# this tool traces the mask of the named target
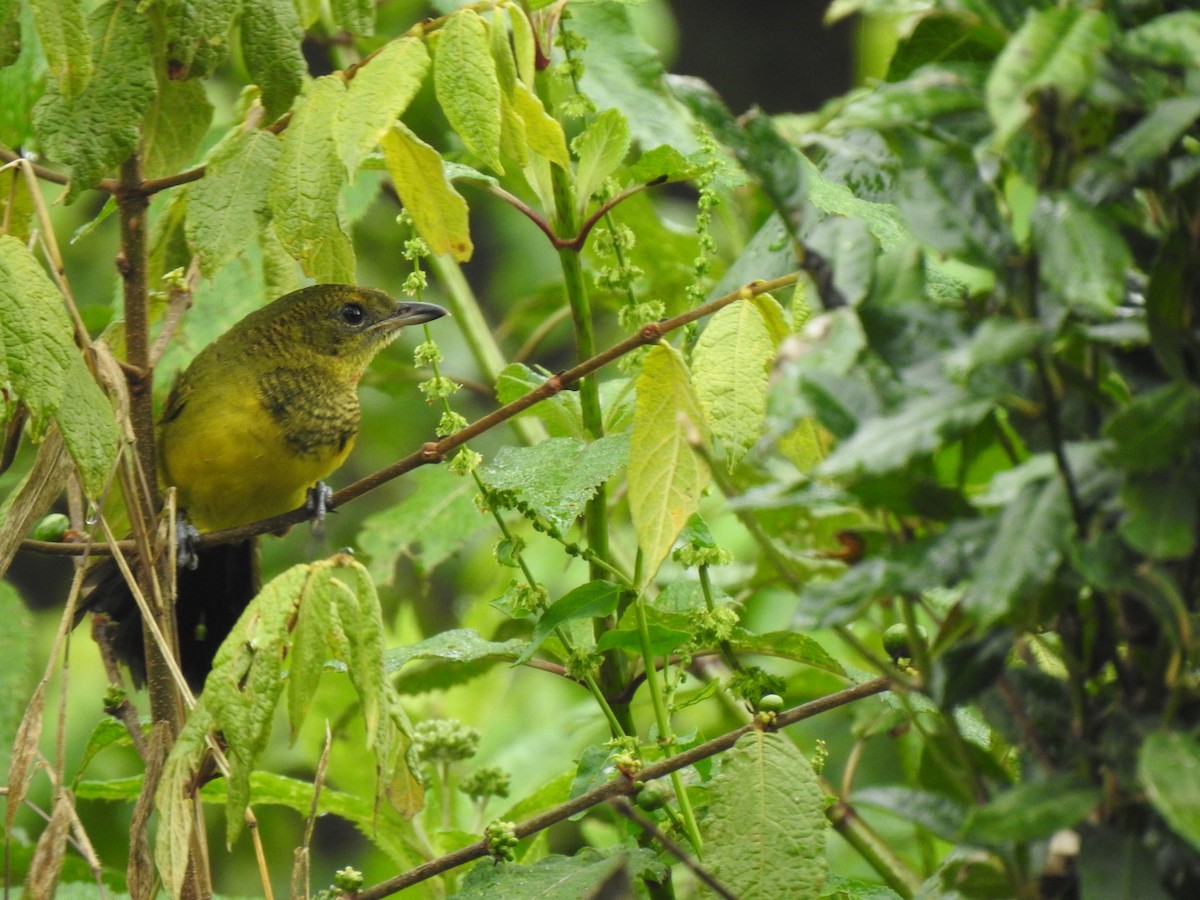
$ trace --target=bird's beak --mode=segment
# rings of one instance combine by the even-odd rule
[[[407,301],[398,304],[395,313],[388,318],[378,323],[377,327],[389,330],[398,329],[405,326],[420,324],[440,318],[448,314],[447,310],[435,304],[411,301]]]

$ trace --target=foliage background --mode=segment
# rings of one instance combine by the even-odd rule
[[[811,280],[804,295],[780,298],[795,330],[774,366],[764,433],[744,463],[718,478],[699,509],[733,564],[711,570],[715,588],[736,598],[740,623],[751,636],[793,631],[831,649],[838,663],[822,666],[809,644],[788,663],[754,656],[790,705],[829,694],[873,668],[888,675],[896,690],[788,729],[788,737],[820,764],[832,820],[852,810],[868,828],[828,842],[830,884],[781,868],[773,876],[816,896],[1187,896],[1197,887],[1196,702],[1193,631],[1197,573],[1196,383],[1197,135],[1197,14],[1168,4],[1021,4],[980,2],[888,5],[900,43],[888,68],[863,66],[885,80],[821,106],[797,100],[736,121],[696,85],[673,85],[751,177],[718,171],[713,291],[796,268],[795,237]],[[493,559],[497,533],[469,508],[442,532],[429,504],[456,482],[429,467],[348,506],[332,526],[328,547],[358,545],[379,583],[392,647],[461,626],[500,641],[529,633],[483,602],[503,594],[512,574]],[[398,680],[413,718],[457,717],[483,733],[474,765],[499,764],[513,773],[511,796],[549,804],[546,776],[593,767],[607,727],[580,687],[529,668],[450,666],[433,664]],[[533,227],[495,199],[472,192],[473,281],[496,334],[510,354],[561,307],[558,261]],[[364,384],[365,434],[344,479],[372,471],[411,450],[438,422],[416,391],[417,375],[399,350],[380,360]],[[695,193],[675,186],[624,205],[649,280],[675,288],[668,311],[678,311],[700,244],[693,229]],[[261,768],[310,778],[326,717],[340,725],[331,770],[336,788],[366,798],[372,791],[346,685],[327,682],[294,749],[273,744]],[[345,194],[363,281],[399,293],[406,275],[390,203],[371,171]],[[250,253],[203,283],[164,374],[260,301],[261,264]],[[111,218],[73,243],[66,262],[93,334],[110,320],[115,232]],[[683,745],[744,722],[748,711],[722,687],[709,697],[700,685],[720,670],[700,665],[675,699],[700,698],[673,717]],[[317,825],[318,872],[352,862],[374,883],[396,866],[333,816]],[[556,599],[588,579],[585,565],[522,525],[527,561]],[[743,758],[731,756],[691,783],[709,835],[744,852],[720,827],[740,815],[720,790]],[[631,846],[637,830],[600,813],[551,832],[552,848]],[[127,806],[81,799],[103,858],[121,858]],[[266,805],[257,808],[270,859],[286,859],[301,837],[301,817]],[[474,825],[463,801],[447,820],[439,796],[424,822],[435,851],[465,843]],[[257,878],[243,841],[217,870],[220,891],[257,893]],[[98,700],[72,692],[67,772],[76,769]],[[55,605],[62,594],[45,560],[15,579],[33,604]],[[268,572],[314,553],[300,529],[265,546]],[[447,374],[478,381],[467,347],[438,323]],[[574,361],[565,318],[536,351],[550,372]],[[137,772],[135,757],[113,748],[88,764],[91,781]],[[221,125],[231,125],[237,60],[210,82]],[[428,90],[404,118],[424,135],[448,131]],[[619,299],[597,292],[599,346],[620,338]],[[314,75],[345,65],[342,47],[309,40],[305,58]],[[421,15],[413,4],[382,5],[378,34],[398,34]],[[101,212],[87,194],[54,216],[62,236]],[[669,45],[665,8],[633,8],[653,41]],[[469,419],[491,407],[488,384],[453,398]],[[99,682],[87,646],[72,646],[72,679]],[[707,330],[693,328],[677,341],[698,369]],[[693,578],[672,560],[657,580],[663,596]],[[493,461],[514,438],[498,429],[473,446]],[[642,726],[653,718],[644,690],[631,711]],[[786,85],[768,60],[738,60]],[[778,778],[795,778],[808,764],[790,756]],[[887,652],[885,630],[898,628],[906,648]],[[628,537],[625,505],[617,503],[612,525]],[[837,2],[833,16],[880,4]],[[799,28],[796,34],[834,47],[821,31]],[[390,552],[416,533],[394,571]],[[36,834],[37,819],[23,810],[20,826]]]

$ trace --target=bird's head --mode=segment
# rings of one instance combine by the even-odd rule
[[[396,338],[404,327],[428,322],[446,315],[446,310],[434,304],[394,298],[378,290],[348,285],[323,284],[308,287],[284,296],[253,314],[265,326],[272,330],[281,329],[293,346],[302,346],[312,353],[361,372],[380,350]]]

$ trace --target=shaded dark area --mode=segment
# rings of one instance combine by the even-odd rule
[[[853,73],[853,21],[844,20],[831,28],[822,22],[826,4],[789,0],[763,0],[750,4],[732,3],[727,0],[674,0],[672,4],[679,30],[679,56],[670,67],[671,72],[705,78],[736,114],[756,104],[772,113],[809,111],[851,88]]]

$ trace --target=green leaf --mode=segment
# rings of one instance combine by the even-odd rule
[[[1114,442],[1113,459],[1125,469],[1135,472],[1151,472],[1165,467],[1188,452],[1193,437],[1200,429],[1200,391],[1188,382],[1176,381],[1140,395],[1110,418],[1105,426],[1104,434]]]
[[[229,47],[229,35],[234,20],[243,5],[237,0],[188,0],[167,5],[166,12],[167,21],[166,74],[172,79],[199,79],[209,76],[227,56]]]
[[[1100,10],[1058,7],[1030,11],[1024,24],[1001,52],[988,78],[986,89],[987,108],[995,127],[992,148],[999,152],[1030,116],[1030,102],[1038,91],[1054,90],[1064,105],[1080,96],[1093,81],[1109,40],[1108,19]]]
[[[430,67],[430,58],[424,42],[416,38],[406,37],[385,44],[365,65],[358,69],[337,109],[334,129],[339,156],[345,164],[347,176],[351,180],[362,161],[404,112],[422,85]]]
[[[241,20],[241,45],[244,62],[252,80],[262,90],[262,101],[269,120],[274,120],[288,110],[300,90],[307,72],[307,67],[300,49],[303,34],[295,8],[291,0],[260,0],[243,4]],[[332,122],[332,110],[326,125]]]
[[[370,559],[369,570],[381,584],[392,584],[396,564],[401,555],[410,556],[422,572],[429,572],[446,560],[486,522],[473,501],[478,488],[472,479],[455,475],[443,466],[425,466],[411,473],[404,479],[415,487],[415,493],[396,505],[368,517],[364,522],[358,538],[359,546]]]
[[[194,80],[183,81],[169,79],[159,73],[157,93],[142,125],[142,147],[145,177],[153,179],[175,174],[193,160],[212,119],[213,107],[209,102],[202,83]]]
[[[571,11],[571,27],[586,39],[585,66],[580,85],[582,91],[593,100],[599,109],[617,109],[625,116],[633,139],[644,147],[672,146],[684,154],[691,154],[699,149],[692,119],[685,108],[675,99],[665,83],[663,66],[657,52],[644,41],[631,19],[629,10],[621,3],[589,3],[576,5]]]
[[[1048,582],[1054,575],[1074,530],[1070,507],[1065,489],[1060,478],[1052,477],[1043,482],[1026,485],[1001,514],[998,529],[984,557],[977,567],[972,585],[964,600],[965,607],[979,621],[990,624],[1005,616],[1024,595]]]
[[[330,10],[334,24],[356,36],[365,37],[371,36],[375,32],[376,0],[330,0]]]
[[[43,93],[46,79],[41,76],[44,66],[44,56],[35,37],[31,16],[27,11],[12,18],[7,26],[0,28],[0,40],[19,41],[19,48],[10,43],[4,51],[0,51],[0,60],[17,52],[15,59],[0,67],[0,142],[9,147],[20,146],[28,142],[33,134],[32,111],[36,101]]]
[[[698,508],[700,497],[710,478],[709,470],[691,445],[693,438],[703,439],[704,418],[685,364],[676,350],[664,343],[653,348],[644,358],[642,371],[637,380],[637,400],[631,441],[628,477],[629,504],[645,563],[644,569],[647,579],[652,577],[688,519]]]
[[[512,492],[535,513],[564,533],[571,527],[599,488],[628,464],[629,438],[625,433],[603,437],[589,444],[575,438],[553,438],[531,447],[503,447],[492,461],[479,470],[480,477],[491,489]]]
[[[518,82],[514,87],[512,98],[513,109],[524,123],[525,137],[529,149],[565,170],[569,169],[570,157],[562,125],[547,112],[540,99],[523,84]],[[513,15],[519,15],[514,8]]]
[[[1000,219],[992,189],[979,178],[973,159],[960,152],[945,149],[942,145],[918,140],[909,158],[910,164],[901,171],[897,204],[908,227],[921,242],[939,252],[954,256],[971,265],[986,269],[995,268],[1010,252],[1008,231]],[[919,172],[912,168],[918,159],[922,168]]]
[[[1183,10],[1156,16],[1141,26],[1129,30],[1121,36],[1121,49],[1132,56],[1162,65],[1174,65],[1192,67],[1200,56],[1200,12],[1193,10]]]
[[[963,802],[930,791],[894,786],[879,786],[854,791],[851,801],[856,806],[869,806],[887,811],[906,821],[919,825],[941,838],[952,842],[958,840],[968,808]]]
[[[754,731],[744,736],[723,756],[721,771],[708,783],[709,813],[701,822],[706,867],[733,895],[749,897],[786,897],[802,900],[820,898],[829,867],[825,855],[825,797],[809,761],[785,735]]]
[[[577,394],[573,392],[561,392],[519,414],[540,419],[552,437],[570,437],[583,438],[582,414]],[[497,400],[504,405],[543,385],[547,377],[538,373],[521,363],[513,363],[503,368],[497,377],[496,388]]]
[[[10,582],[4,580],[0,585],[0,653],[6,664],[0,668],[0,770],[11,774],[12,752],[21,720],[25,711],[25,700],[29,695],[35,644],[29,639],[34,627],[33,619],[25,603]]]
[[[199,256],[202,274],[209,278],[246,249],[246,237],[261,231],[270,219],[269,174],[276,170],[282,147],[278,137],[266,130],[248,130],[240,125],[224,137],[207,156],[204,179],[188,188],[188,212],[185,225],[189,246]]]
[[[451,16],[440,30],[434,56],[434,85],[437,98],[451,126],[471,152],[496,172],[503,174],[504,170],[500,160],[501,116],[501,89],[494,58],[491,53],[487,22],[472,9],[465,9]]]
[[[10,386],[9,402],[20,398],[28,408],[34,437],[41,435],[51,419],[57,423],[69,452],[81,471],[89,497],[98,497],[105,487],[116,456],[119,437],[109,403],[88,370],[73,340],[73,330],[60,293],[25,246],[12,236],[0,235],[0,380]]]
[[[114,718],[107,718],[98,722],[93,728],[76,771],[75,782],[79,781],[93,759],[103,751],[112,747],[132,747],[132,739],[129,732],[122,723]],[[143,721],[143,726],[149,723]]]
[[[398,122],[392,130],[384,134],[380,141],[389,173],[404,206],[412,216],[415,228],[435,254],[450,253],[457,262],[467,261],[474,252],[469,231],[467,203],[449,182],[439,153]]]
[[[250,775],[267,742],[277,705],[286,687],[289,691],[289,711],[304,714],[328,658],[341,659],[359,699],[377,774],[376,805],[385,798],[400,812],[410,816],[418,807],[421,792],[409,760],[410,735],[397,698],[383,672],[382,622],[378,599],[366,570],[346,554],[312,564],[295,566],[269,583],[249,605],[218,650],[204,689],[167,761],[156,798],[161,824],[155,854],[169,889],[183,881],[185,852],[193,824],[185,815],[187,787],[206,750],[206,734],[221,731],[230,768],[227,781],[226,819],[228,841],[232,843],[240,832],[251,795]],[[310,693],[308,697],[295,697],[300,690]],[[293,734],[300,723],[292,721]]]
[[[664,871],[654,852],[645,848],[631,850],[617,847],[604,850],[586,848],[572,857],[550,855],[531,865],[520,865],[509,862],[481,862],[467,873],[458,892],[454,896],[456,900],[495,900],[499,898],[537,898],[541,900],[577,900],[582,897],[602,896],[614,884],[629,884],[642,876],[660,879]]]
[[[1003,32],[980,21],[977,17],[947,12],[940,12],[935,9],[923,16],[909,34],[901,38],[888,67],[888,82],[895,82],[910,77],[917,69],[937,63],[990,63],[1004,45],[1006,36]]]
[[[1115,224],[1097,210],[1087,208],[1069,195],[1054,198],[1044,195],[1038,198],[1031,220],[1034,247],[1040,255],[1039,274],[1068,307],[1083,315],[1111,318],[1124,299],[1126,271],[1133,265],[1131,253]]]
[[[1138,778],[1147,791],[1151,803],[1166,820],[1172,829],[1195,848],[1200,849],[1200,746],[1194,738],[1181,732],[1156,731],[1147,737],[1141,748],[1138,761]]]
[[[1200,507],[1200,479],[1195,470],[1193,461],[1189,460],[1170,469],[1129,475],[1118,496],[1126,514],[1119,526],[1119,532],[1126,542],[1137,551],[1155,559],[1182,559],[1190,556],[1196,548],[1197,511]]]
[[[650,654],[655,657],[666,656],[678,648],[689,643],[692,637],[691,632],[672,629],[659,623],[651,623],[648,627]],[[612,649],[621,649],[640,655],[642,648],[640,633],[635,627],[628,629],[612,629],[607,631],[596,641],[595,650],[600,653]]]
[[[82,0],[30,0],[33,18],[50,73],[54,76],[63,98],[71,100],[79,96],[89,84],[93,69],[91,34],[85,20]]]
[[[630,168],[629,177],[635,183],[658,184],[678,182],[693,179],[703,172],[703,167],[688,160],[673,147],[666,145],[662,145],[642,154]]]
[[[693,355],[693,375],[697,397],[714,436],[722,442],[731,472],[737,463],[762,435],[766,416],[766,391],[768,374],[775,355],[775,344],[762,315],[755,303],[746,300],[727,305],[712,318],[698,340]]]
[[[50,84],[34,109],[34,124],[49,156],[71,168],[71,183],[65,199],[70,203],[80,191],[92,187],[138,147],[140,123],[156,92],[151,53],[154,38],[148,17],[138,12],[132,0],[119,0],[99,5],[87,20],[92,39],[93,77],[79,94],[68,97],[57,84]]]
[[[621,163],[628,152],[631,140],[628,123],[618,110],[610,108],[600,113],[572,143],[572,148],[578,160],[576,168],[576,200],[579,212],[586,210],[592,196]]]
[[[305,272],[319,282],[355,283],[355,272],[353,251],[342,217],[338,200],[344,177],[344,168],[337,156],[333,127],[337,109],[345,95],[345,85],[339,75],[329,75],[316,80],[297,105],[282,141],[282,149],[270,182],[269,197],[275,229],[280,241],[292,256],[300,261]]]
[[[740,652],[751,653],[786,659],[826,671],[839,676],[846,676],[843,666],[832,658],[817,641],[802,633],[791,631],[782,631],[754,634],[738,628],[730,639],[733,649]]]
[[[528,661],[554,629],[569,621],[607,616],[613,613],[622,599],[632,596],[632,592],[627,588],[605,581],[591,581],[572,590],[551,605],[542,613],[535,626],[530,642],[516,662],[520,664]]]
[[[966,825],[965,834],[967,840],[992,845],[1001,845],[1011,842],[1027,842],[1049,837],[1058,831],[1080,825],[1102,799],[1098,788],[1083,783],[1073,776],[1054,776],[1044,781],[1029,780],[997,795],[983,806],[973,810]]]
[[[515,661],[527,642],[518,638],[498,642],[486,640],[473,629],[460,628],[445,631],[413,644],[388,650],[384,657],[385,671],[389,673],[397,672],[410,662],[419,659],[433,659],[457,665],[483,660],[492,661]]]
[[[977,399],[956,388],[912,400],[896,414],[872,418],[856,430],[850,439],[840,444],[818,469],[821,473],[833,476],[885,474],[905,468],[914,458],[930,454],[975,426],[989,414],[995,405],[993,401]]]
[[[981,107],[983,100],[978,86],[961,72],[930,66],[897,83],[879,85],[851,94],[826,127],[836,133],[862,128],[870,128],[884,131],[924,124],[939,117],[972,111]]]

